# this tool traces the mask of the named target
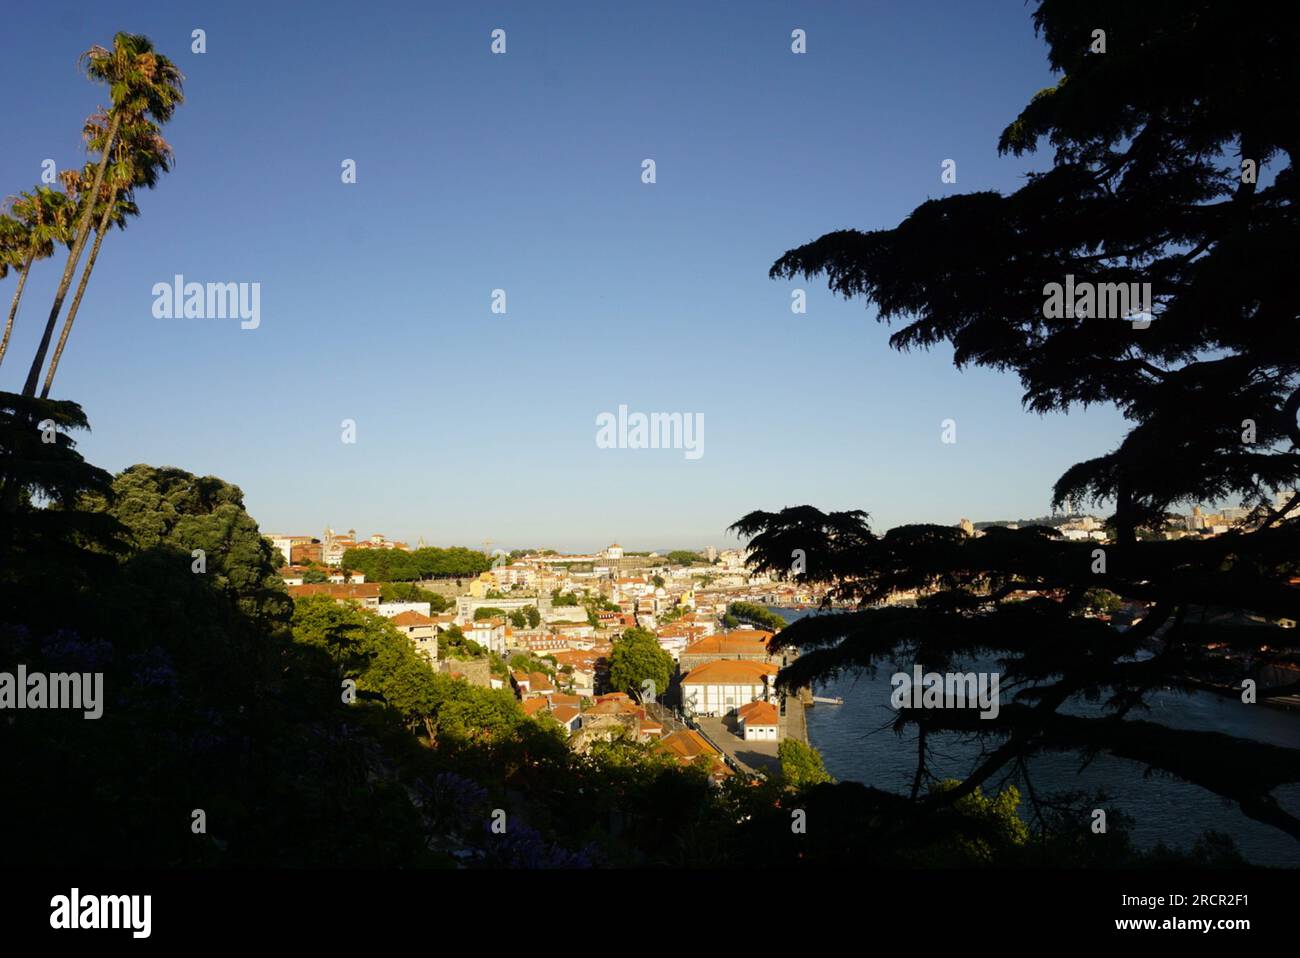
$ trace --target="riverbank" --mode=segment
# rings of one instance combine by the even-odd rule
[[[1030,784],[1038,795],[1068,792],[1105,793],[1104,807],[1131,816],[1134,843],[1147,849],[1161,843],[1189,848],[1206,830],[1229,834],[1249,862],[1276,867],[1300,867],[1300,845],[1283,832],[1246,817],[1235,804],[1189,783],[1163,776],[1148,776],[1144,764],[1103,754],[1086,763],[1081,756],[1068,753],[1039,755],[1028,762],[1029,785],[1019,773],[994,778],[993,787],[1015,783],[1025,795]],[[808,741],[821,753],[832,776],[906,795],[915,772],[916,733],[896,734],[890,727],[895,714],[890,704],[889,668],[874,676],[845,677],[814,690],[817,694],[844,698],[842,706],[816,706],[806,711]],[[1300,713],[1251,705],[1207,693],[1185,694],[1157,690],[1148,698],[1149,710],[1139,717],[1172,727],[1213,731],[1291,748],[1300,743]],[[947,735],[933,750],[931,768],[938,777],[964,778],[979,758],[978,743]],[[1276,788],[1274,796],[1289,811],[1300,815],[1300,784]],[[775,609],[792,622],[803,616],[799,610]],[[1069,709],[1086,713],[1086,704]]]

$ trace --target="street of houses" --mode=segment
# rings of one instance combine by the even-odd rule
[[[780,740],[792,735],[804,740],[801,702],[778,693],[774,682],[782,660],[768,648],[773,632],[725,625],[730,602],[757,598],[775,585],[749,575],[738,552],[717,554],[706,564],[677,564],[651,555],[632,563],[617,544],[596,555],[522,555],[458,584],[454,596],[447,596],[446,582],[413,583],[413,587],[442,586],[428,601],[384,600],[384,586],[345,566],[349,550],[362,548],[355,536],[337,537],[328,532],[325,537],[267,536],[273,546],[294,559],[280,570],[291,596],[325,595],[387,619],[437,671],[483,687],[509,690],[527,717],[557,722],[576,752],[615,738],[646,743],[683,763],[704,762],[715,780],[736,773],[773,772]],[[610,688],[609,663],[616,640],[633,627],[651,632],[674,665],[668,692],[641,702],[637,691]],[[373,535],[363,548],[409,548]],[[791,589],[790,604],[801,598]]]

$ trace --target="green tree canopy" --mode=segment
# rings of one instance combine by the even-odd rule
[[[454,659],[469,660],[482,658],[488,655],[488,650],[478,643],[466,637],[458,626],[454,625],[438,634],[439,654],[440,659]]]
[[[440,613],[451,607],[453,603],[439,593],[424,589],[407,582],[383,582],[380,587],[381,600],[385,602],[429,602],[432,614]]]
[[[707,563],[708,560],[696,552],[685,550],[673,550],[668,553],[666,557],[668,562],[676,565],[687,566],[699,563]]]
[[[727,608],[727,616],[731,623],[735,624],[746,623],[768,631],[777,632],[786,626],[786,620],[778,614],[771,611],[763,606],[747,602],[737,601],[729,604]]]
[[[114,477],[111,497],[95,496],[87,500],[86,506],[107,512],[128,530],[135,548],[148,557],[151,566],[165,555],[184,576],[205,575],[214,587],[231,596],[246,615],[268,627],[285,625],[291,612],[291,603],[283,589],[270,544],[263,538],[255,521],[244,511],[242,490],[213,476],[200,477],[176,468],[134,465]],[[204,571],[195,571],[198,562]]]
[[[632,628],[624,631],[620,637],[614,640],[609,665],[609,681],[613,690],[628,692],[640,697],[643,692],[643,682],[652,681],[655,697],[661,697],[668,688],[672,673],[673,664],[671,656],[660,646],[657,638],[653,633],[641,628]]]
[[[816,749],[797,739],[786,738],[778,744],[778,756],[780,763],[782,780],[788,786],[798,789],[833,781],[825,768],[821,755]]]
[[[409,552],[398,549],[347,549],[343,557],[343,567],[364,573],[369,581],[381,582],[398,581],[412,581],[435,578],[463,578],[477,576],[491,567],[491,559],[482,552],[461,547],[441,548],[426,547]]]

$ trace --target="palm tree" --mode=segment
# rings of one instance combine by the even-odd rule
[[[100,213],[91,250],[59,337],[42,389],[41,398],[47,398],[58,366],[106,232],[111,223],[124,230],[126,217],[139,215],[134,199],[134,189],[139,186],[154,188],[161,174],[170,170],[173,151],[159,133],[156,125],[144,118],[134,118],[121,125],[113,150],[113,161],[108,169],[100,195],[96,199]],[[110,121],[106,115],[100,114],[88,119],[84,134],[91,149],[101,148],[107,137]],[[83,184],[91,182],[90,169],[88,165],[82,176]]]
[[[26,258],[27,248],[29,244],[27,231],[24,224],[8,215],[0,214],[0,279],[6,278],[11,268],[22,266]],[[0,362],[2,362],[12,328],[14,310],[11,311],[0,345]],[[17,297],[21,297],[21,291],[25,281],[25,270],[19,281]]]
[[[18,235],[21,230],[21,225],[11,217],[0,213],[0,279],[6,278],[10,267],[17,264],[14,255],[16,249],[25,247],[25,238]]]
[[[11,304],[0,345],[0,363],[5,355],[29,271],[33,262],[53,256],[55,242],[67,243],[71,242],[71,228],[73,205],[66,194],[47,187],[37,187],[33,193],[24,192],[10,203],[13,216],[0,217],[5,223],[3,230],[9,241],[0,240],[0,244],[6,247],[6,267],[20,267],[19,279]]]
[[[156,51],[147,36],[121,33],[115,34],[112,49],[94,46],[82,56],[87,76],[109,86],[113,105],[108,111],[108,124],[94,176],[87,193],[90,198],[84,205],[75,231],[73,246],[63,272],[43,335],[23,389],[23,396],[33,396],[59,314],[90,231],[92,217],[118,133],[122,126],[148,116],[160,124],[167,122],[183,99],[181,88],[183,77],[174,63]]]

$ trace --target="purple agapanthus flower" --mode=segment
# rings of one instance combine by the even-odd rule
[[[130,661],[131,679],[142,687],[173,690],[177,688],[178,675],[170,657],[164,650],[155,647],[132,657]]]
[[[483,826],[486,833],[484,840],[485,864],[490,866],[527,869],[593,868],[593,849],[589,847],[574,851],[546,841],[536,829],[524,824],[511,824],[504,833],[493,833],[491,821],[486,821]]]
[[[103,639],[83,637],[79,632],[69,629],[61,629],[39,640],[40,657],[53,668],[72,671],[102,671],[112,662],[113,646]]]

